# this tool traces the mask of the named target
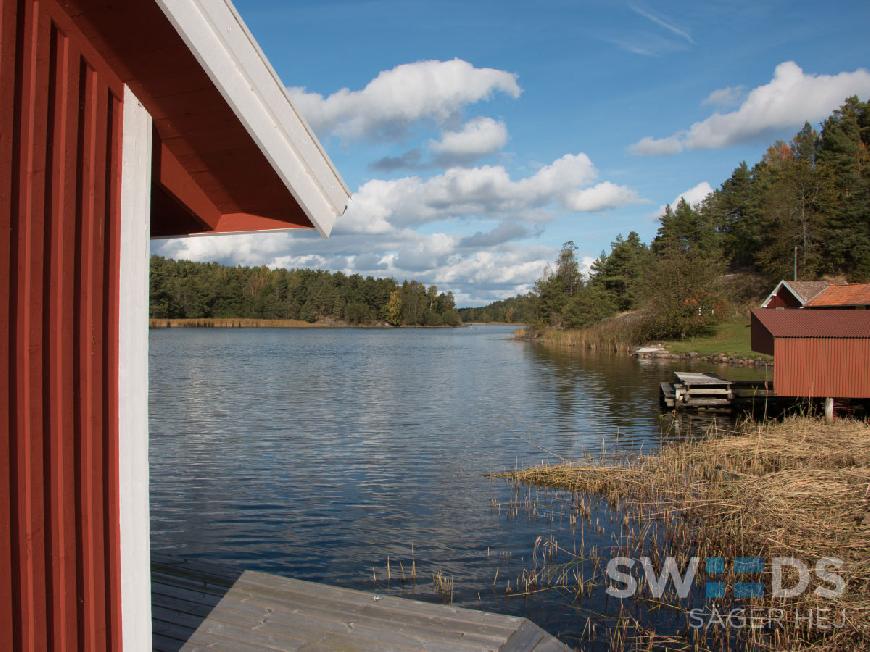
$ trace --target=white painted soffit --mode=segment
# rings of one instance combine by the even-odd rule
[[[304,118],[294,106],[277,74],[267,60],[242,19],[229,0],[155,0],[287,187],[314,226],[324,237],[328,237],[336,220],[345,210],[350,194],[342,179]]]

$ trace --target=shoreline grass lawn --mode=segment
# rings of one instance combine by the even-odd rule
[[[769,358],[769,356],[751,351],[750,321],[748,317],[739,317],[721,323],[716,326],[714,332],[708,335],[688,338],[684,340],[663,341],[664,348],[673,353],[688,353],[692,352],[704,355],[722,354],[739,356],[747,358]]]

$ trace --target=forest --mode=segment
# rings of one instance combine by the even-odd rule
[[[537,301],[534,295],[528,294],[497,301],[481,307],[466,307],[458,309],[464,323],[482,322],[517,323],[532,323],[537,317]]]
[[[615,237],[608,252],[602,252],[587,275],[579,272],[574,241],[565,243],[556,262],[545,272],[532,293],[463,312],[463,318],[479,321],[521,321],[542,327],[582,328],[624,311],[636,311],[634,339],[642,340],[690,336],[707,331],[730,312],[763,296],[781,279],[813,280],[823,278],[855,282],[870,280],[870,103],[851,97],[816,129],[808,123],[788,142],[776,141],[753,167],[743,161],[719,188],[695,207],[682,200],[675,206],[668,206],[660,218],[658,230],[651,243],[643,243],[636,232]]]
[[[312,322],[323,321],[344,322],[351,325],[389,324],[395,326],[457,326],[462,323],[452,293],[439,293],[436,286],[427,286],[415,281],[406,281],[400,284],[389,278],[377,278],[311,269],[270,269],[266,267],[233,267],[212,263],[202,263],[152,256],[150,264],[150,317],[155,318],[217,318],[230,317],[268,319],[294,319]]]

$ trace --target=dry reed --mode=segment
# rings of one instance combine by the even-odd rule
[[[440,595],[442,599],[445,603],[452,604],[454,599],[454,578],[444,573],[444,571],[440,569],[433,573],[433,587],[436,593]]]
[[[615,316],[583,329],[543,328],[545,329],[526,328],[517,332],[517,337],[525,339],[533,339],[547,346],[558,348],[569,348],[608,352],[630,352],[645,340],[642,329],[642,316],[636,311]]]
[[[684,630],[684,649],[786,649],[839,650],[870,649],[870,425],[845,419],[829,426],[811,418],[793,418],[780,423],[746,424],[727,436],[717,433],[701,441],[672,444],[653,455],[639,456],[616,464],[568,463],[535,467],[498,475],[520,483],[562,489],[603,498],[624,515],[624,552],[637,553],[637,545],[647,546],[645,553],[660,560],[666,556],[688,557],[790,556],[812,563],[823,557],[842,559],[846,589],[838,598],[820,598],[810,590],[790,600],[785,618],[775,630],[730,631],[722,635]],[[645,648],[656,636],[634,621],[620,620],[611,635],[612,649]],[[847,614],[842,627],[822,631],[790,616],[816,607]],[[768,597],[752,599],[752,607],[783,607],[782,601]],[[647,535],[662,523],[662,537]],[[629,628],[637,635],[633,638],[626,636]],[[668,606],[680,607],[675,599]]]

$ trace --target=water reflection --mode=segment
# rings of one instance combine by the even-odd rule
[[[671,364],[643,364],[629,357],[557,352],[511,340],[509,327],[475,327],[455,330],[159,330],[151,332],[151,421],[152,545],[155,550],[311,580],[437,600],[430,583],[437,569],[453,576],[458,604],[523,615],[570,641],[583,626],[571,601],[554,594],[531,599],[505,598],[504,581],[520,574],[539,535],[548,534],[578,546],[565,516],[564,496],[534,491],[535,510],[511,517],[494,505],[514,502],[513,489],[483,476],[484,472],[615,450],[652,450],[661,444],[657,385],[673,373]],[[584,543],[606,546],[612,532],[584,532]],[[399,568],[410,569],[412,559],[417,569],[417,583],[395,581]],[[385,584],[385,562],[390,556],[394,581]],[[684,436],[686,429],[669,429],[665,436]]]

